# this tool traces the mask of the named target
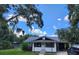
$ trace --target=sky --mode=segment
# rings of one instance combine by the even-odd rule
[[[69,27],[68,14],[67,5],[61,4],[45,4],[47,5],[43,4],[41,5],[39,5],[38,8],[43,14],[43,15],[42,19],[43,17],[44,27],[43,26],[42,30],[47,32],[48,35],[52,35],[56,33],[56,29],[65,28]]]
[[[42,30],[38,29],[37,25],[34,24],[33,26],[34,30],[32,31],[29,30],[29,27],[26,26],[25,22],[21,21],[18,23],[16,27],[21,28],[28,34],[38,34],[38,35],[42,34],[51,35],[55,35],[57,29],[66,28],[70,26],[68,18],[68,14],[67,5],[63,4],[38,4],[40,5],[36,5],[37,9],[41,11],[43,14],[42,19],[44,23],[44,25],[42,29],[40,29]],[[13,11],[12,9],[11,11]],[[11,13],[11,12],[10,11],[10,13]],[[7,16],[6,15],[6,17],[7,17]]]

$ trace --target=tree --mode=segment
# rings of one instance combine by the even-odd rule
[[[69,42],[75,43],[79,42],[79,30],[78,26],[79,20],[79,5],[77,4],[68,4],[69,17],[68,18],[70,22],[70,26],[71,25],[69,28],[59,29],[57,31],[58,36],[62,41],[62,39]]]
[[[69,17],[70,23],[72,27],[78,27],[79,17],[79,4],[70,4],[68,5]]]
[[[29,34],[26,34],[26,35],[18,37],[17,42],[21,43],[27,39],[27,38],[33,36]]]
[[[58,29],[57,31],[58,37],[62,40],[73,43],[75,43],[79,42],[79,28],[74,29],[72,28],[66,28],[68,29],[64,28],[66,29]]]
[[[7,5],[5,5],[6,7],[2,6],[4,5],[0,5],[0,34],[1,32],[0,37],[0,49],[5,49],[12,48],[12,43],[15,42],[13,41],[17,39],[15,39],[16,37],[13,33],[13,32],[9,30],[7,23],[7,21],[2,17],[4,16],[2,16],[5,11],[5,8],[6,10]]]
[[[10,32],[7,25],[0,25],[1,26],[0,29],[0,34],[1,32],[0,37],[0,49],[3,49],[12,48],[12,45],[13,43],[17,38],[13,33],[11,30]]]
[[[22,17],[26,19],[26,23],[28,27],[29,25],[29,27],[32,31],[32,24],[35,23],[37,24],[39,28],[42,28],[43,27],[42,14],[40,11],[38,11],[36,7],[35,6],[35,5],[28,4],[24,5],[25,4],[18,5],[10,4],[12,5],[5,4],[7,5],[0,4],[0,34],[1,32],[0,37],[0,49],[5,49],[13,47],[11,46],[13,42],[18,41],[16,35],[13,34],[16,24],[18,23],[19,17]],[[11,9],[15,10],[16,11],[11,14],[13,14],[12,17],[11,17],[7,20],[3,17],[3,13],[9,13]],[[13,31],[9,30],[8,26],[10,26],[7,24],[9,22],[11,26],[12,24],[13,28]],[[25,36],[26,37],[21,37],[23,38],[27,37]],[[10,47],[7,47],[8,46]]]
[[[9,12],[9,10],[13,8],[14,11],[15,9],[15,12],[14,12],[12,17],[10,19],[9,18],[7,22],[8,22],[12,23],[10,24],[13,25],[13,31],[15,27],[15,26],[18,22],[19,17],[21,17],[25,18],[27,22],[26,23],[28,27],[29,25],[29,27],[32,31],[32,24],[35,23],[37,24],[39,28],[42,28],[43,27],[42,14],[40,11],[38,11],[36,7],[34,6],[36,5],[28,4],[22,4],[16,5],[10,4],[12,5],[0,5],[0,10],[2,8],[1,12],[3,13],[4,12]]]

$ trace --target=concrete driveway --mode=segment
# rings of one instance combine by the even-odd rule
[[[58,51],[56,55],[67,55],[67,52],[65,51],[59,51],[59,53]]]
[[[66,51],[60,51],[56,53],[43,53],[45,54],[39,53],[39,55],[68,55]]]
[[[66,51],[59,51],[56,53],[51,53],[39,52],[36,54],[41,55],[68,55]]]

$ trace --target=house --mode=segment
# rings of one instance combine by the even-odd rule
[[[52,52],[63,51],[67,49],[68,47],[69,49],[69,43],[67,42],[61,41],[57,38],[59,37],[51,37],[43,36],[39,37],[35,36],[37,37],[30,37],[26,40],[24,41],[27,42],[31,42],[32,44],[32,51],[37,52],[35,51],[40,52],[41,50],[47,52]]]

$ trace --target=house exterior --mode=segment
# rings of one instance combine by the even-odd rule
[[[32,44],[32,51],[37,52],[43,51],[44,53],[44,51],[47,52],[52,52],[63,51],[67,49],[68,47],[69,49],[69,43],[67,42],[62,41],[62,42],[57,38],[59,37],[52,37],[42,36],[40,37],[30,37],[26,40],[24,41],[27,42],[31,42]]]

